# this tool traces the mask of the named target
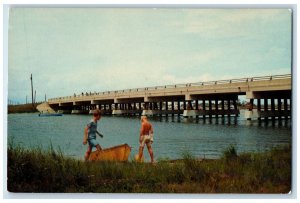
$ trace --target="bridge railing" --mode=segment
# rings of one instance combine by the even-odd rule
[[[181,84],[158,86],[139,88],[126,89],[122,90],[109,91],[89,93],[84,93],[77,95],[62,97],[55,98],[51,99],[48,100],[50,101],[61,100],[65,100],[83,97],[102,95],[112,95],[125,94],[133,92],[144,92],[156,90],[169,89],[180,88],[189,87],[204,86],[219,85],[224,84],[239,83],[246,82],[263,81],[281,79],[289,79],[291,78],[291,74],[285,74],[281,75],[263,76],[246,78],[234,79],[230,79],[213,81],[201,82],[191,83]]]
[[[226,84],[235,83],[247,82],[260,81],[264,81],[276,79],[287,79],[291,78],[291,74],[286,74],[284,75],[263,76],[257,77],[246,78],[234,79],[224,80],[212,81],[204,82],[190,83],[189,86],[197,86],[214,85]]]

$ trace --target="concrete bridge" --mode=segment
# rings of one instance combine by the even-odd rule
[[[123,115],[129,114],[150,115],[182,115],[185,117],[204,117],[232,116],[230,115],[238,116],[240,112],[238,105],[238,95],[245,95],[249,103],[246,110],[245,115],[246,119],[267,118],[271,117],[280,119],[283,117],[287,118],[291,116],[291,74],[285,75],[278,75],[215,81],[192,83],[150,87],[93,93],[84,93],[77,95],[48,99],[48,103],[52,108],[62,113],[87,114],[97,108],[101,109],[104,114]]]

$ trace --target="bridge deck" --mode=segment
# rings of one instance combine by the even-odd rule
[[[178,100],[182,101],[186,100],[207,99],[217,96],[220,98],[233,98],[239,95],[246,95],[249,99],[252,98],[264,97],[259,93],[263,93],[277,91],[291,91],[291,74],[287,75],[268,76],[260,77],[226,80],[212,81],[208,82],[194,83],[171,85],[141,88],[120,90],[116,91],[111,91],[69,96],[49,99],[48,104],[60,104],[75,105],[79,103],[86,104],[115,103],[138,102],[167,101]]]
[[[246,99],[250,100],[251,105],[253,105],[253,100],[257,99],[260,107],[260,99],[264,99],[264,106],[268,106],[268,102],[271,98],[271,111],[262,111],[259,115],[263,117],[287,116],[291,114],[287,112],[288,104],[287,100],[291,100],[291,90],[292,83],[290,74],[285,75],[281,75],[246,78],[205,82],[170,85],[121,90],[115,91],[110,91],[77,95],[49,99],[48,102],[51,107],[58,110],[75,113],[86,113],[95,108],[101,108],[105,114],[148,114],[152,115],[163,114],[183,114],[184,116],[229,115],[238,115],[237,103],[238,95],[246,95]],[[275,112],[275,99],[277,99],[281,109],[281,99],[284,99],[284,111]],[[218,110],[213,110],[217,104]],[[202,100],[201,107],[198,101]],[[172,107],[169,106],[171,101]]]

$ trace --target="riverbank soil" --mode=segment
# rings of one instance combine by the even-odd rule
[[[163,160],[158,160],[155,164],[143,163],[138,163],[133,160],[124,163],[116,162],[86,162],[70,158],[64,157],[61,152],[54,152],[52,148],[47,152],[39,150],[27,150],[17,147],[13,148],[9,145],[8,150],[8,170],[7,189],[11,192],[48,192],[52,193],[61,192],[83,193],[84,192],[107,193],[230,193],[256,193],[263,194],[267,193],[282,194],[288,194],[291,190],[291,146],[273,149],[264,153],[246,153],[237,155],[235,149],[231,147],[224,154],[222,158],[215,160],[200,160],[195,158],[188,154],[184,155],[182,159],[177,161]]]
[[[9,115],[11,113],[31,113],[38,112],[36,108],[36,106],[39,104],[34,104],[34,106],[31,104],[22,104],[20,105],[8,105],[8,111]]]

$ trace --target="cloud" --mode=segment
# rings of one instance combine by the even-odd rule
[[[288,9],[204,9],[200,12],[196,9],[189,11],[185,20],[173,22],[172,25],[178,27],[187,33],[196,34],[202,37],[217,39],[231,38],[238,37],[250,37],[251,30],[253,33],[253,28],[266,25],[282,19],[282,16],[290,17],[291,13]]]

